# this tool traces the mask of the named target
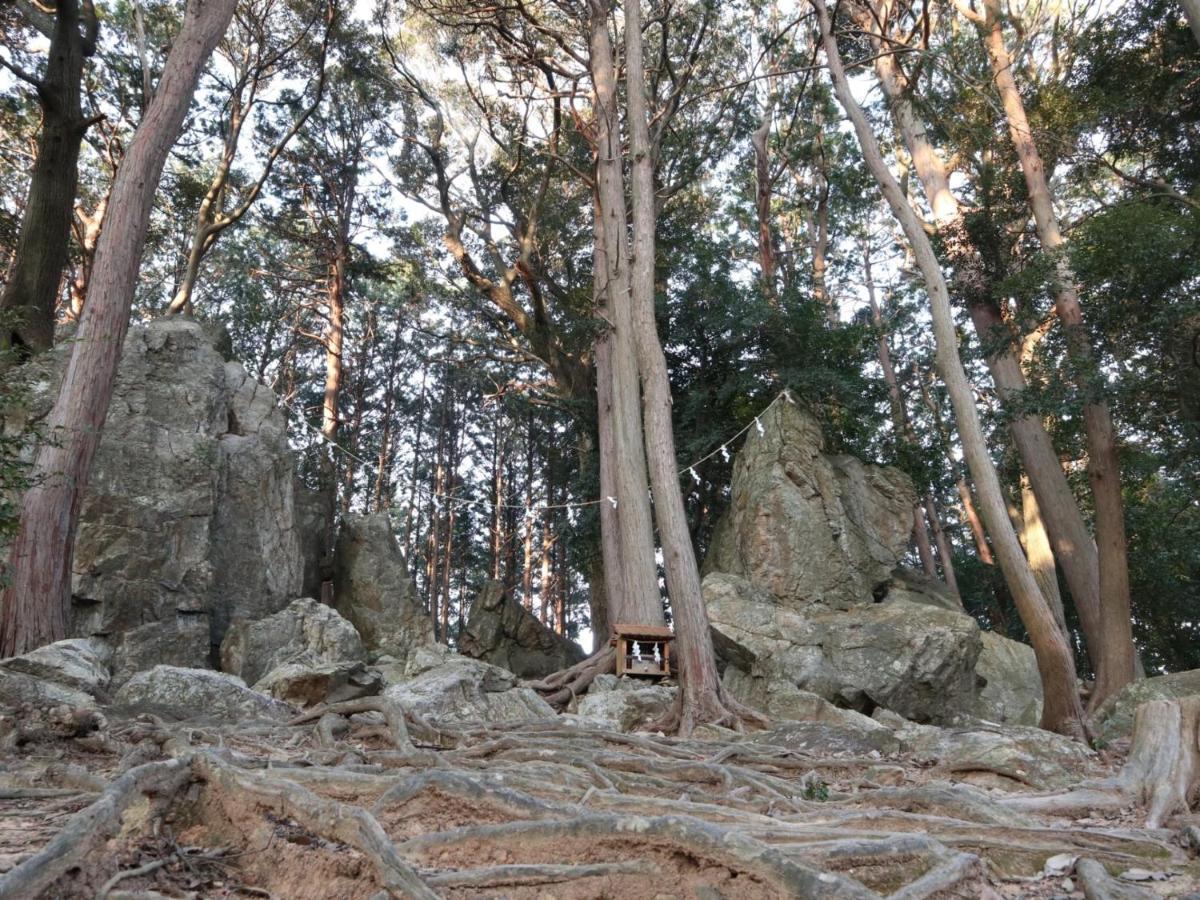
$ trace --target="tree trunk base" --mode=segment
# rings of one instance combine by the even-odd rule
[[[1016,798],[1006,801],[1007,805],[1033,812],[1065,814],[1078,811],[1114,809],[1136,804],[1146,809],[1146,828],[1160,828],[1172,815],[1188,812],[1200,791],[1200,697],[1187,697],[1176,700],[1151,700],[1139,706],[1135,715],[1132,745],[1129,756],[1121,771],[1112,778],[1084,785],[1069,792],[1040,797]]]

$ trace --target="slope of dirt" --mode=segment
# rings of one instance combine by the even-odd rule
[[[987,897],[1084,897],[1075,860],[1095,860],[1111,876],[1108,895],[1093,889],[1087,896],[1182,896],[1200,886],[1199,871],[1182,830],[1140,828],[1135,809],[1111,810],[1073,818],[1028,814],[1013,805],[1033,790],[1001,772],[959,771],[923,756],[811,752],[714,731],[692,740],[597,730],[565,718],[512,727],[450,732],[416,721],[404,728],[371,710],[344,711],[348,733],[313,715],[290,725],[166,723],[149,716],[111,720],[99,730],[73,737],[35,730],[0,760],[0,898],[346,898],[423,897],[582,900],[590,898]],[[1079,778],[1104,777],[1120,757],[1092,756]]]

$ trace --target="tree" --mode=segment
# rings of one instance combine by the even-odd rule
[[[85,62],[95,52],[100,23],[91,0],[59,0],[51,13],[35,2],[21,2],[20,7],[34,25],[50,42],[45,70],[39,77],[11,60],[0,59],[0,64],[34,89],[43,118],[15,255],[0,300],[0,313],[5,321],[0,336],[0,353],[14,347],[22,357],[48,349],[53,343],[57,299],[68,258],[68,247],[77,188],[80,150],[86,130],[98,120],[98,116],[85,117],[82,108],[82,85]]]
[[[966,460],[980,495],[981,509],[1000,566],[1033,643],[1044,692],[1043,727],[1077,737],[1084,737],[1083,714],[1075,683],[1075,668],[1072,654],[1041,593],[1008,518],[1004,497],[993,461],[988,452],[972,390],[960,358],[948,289],[929,239],[900,186],[888,168],[868,120],[852,94],[824,0],[810,0],[817,13],[826,60],[836,95],[852,124],[867,163],[913,252],[929,297],[936,339],[938,368],[951,398]]]
[[[34,483],[22,500],[20,528],[10,550],[12,581],[0,596],[0,656],[16,655],[66,636],[70,597],[71,562],[80,506],[111,399],[154,196],[167,156],[183,124],[201,69],[232,18],[235,0],[189,0],[183,23],[169,55],[153,99],[127,151],[114,184],[108,225],[99,240],[89,294],[62,385],[46,426],[49,439],[39,450],[33,474]]]
[[[1133,645],[1126,533],[1116,430],[1104,394],[1104,382],[1100,364],[1083,319],[1078,286],[1046,178],[1045,168],[1013,74],[1013,63],[1005,43],[999,0],[985,0],[982,14],[956,0],[956,6],[977,28],[985,47],[1026,184],[1028,200],[1043,251],[1050,256],[1055,309],[1065,333],[1073,378],[1083,397],[1083,418],[1088,450],[1088,473],[1095,505],[1095,534],[1099,560],[1099,640],[1096,684],[1088,701],[1091,709],[1134,679],[1136,672],[1136,653]]]

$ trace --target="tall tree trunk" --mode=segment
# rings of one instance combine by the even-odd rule
[[[665,621],[658,583],[639,398],[639,374],[630,284],[627,225],[614,50],[607,31],[608,0],[590,0],[590,60],[595,99],[597,199],[596,240],[604,247],[606,310],[611,336],[604,350],[611,379],[608,400],[612,424],[612,455],[607,462],[612,467],[620,548],[616,562],[623,582],[620,594],[609,585],[610,619],[615,623],[661,625]],[[607,575],[612,580],[611,560],[606,554]],[[602,468],[604,464],[604,437],[602,433]]]
[[[981,509],[1007,584],[1032,641],[1044,690],[1043,727],[1078,737],[1084,736],[1083,713],[1076,689],[1074,659],[1043,597],[1008,519],[1002,489],[988,450],[970,384],[958,353],[955,325],[945,280],[929,239],[899,184],[888,168],[871,127],[850,89],[824,0],[810,0],[818,15],[825,53],[836,96],[851,121],[866,162],[911,247],[930,299],[938,367],[951,399],[966,459],[980,494]]]
[[[756,186],[755,205],[758,229],[758,240],[760,271],[763,292],[769,303],[775,304],[777,300],[776,279],[776,258],[771,209],[772,190],[768,144],[772,122],[772,111],[769,103],[764,110],[762,120],[751,136],[751,143],[755,156],[755,166]]]
[[[987,565],[994,565],[994,559],[987,541],[987,537],[973,499],[970,488],[965,478],[960,476],[956,481],[956,489],[960,499],[960,505],[964,518],[968,522],[980,561]]]
[[[927,491],[924,500],[924,506],[938,553],[942,568],[944,582],[954,595],[961,600],[954,566],[952,549],[944,530],[932,492]]]
[[[1021,490],[1022,542],[1038,583],[1066,639],[1071,642],[1071,635],[1067,626],[1061,593],[1059,589],[1056,565],[1035,493],[1032,489],[1029,479],[1026,474],[1021,480]]]
[[[671,600],[680,669],[679,734],[688,736],[698,723],[741,725],[738,707],[727,698],[718,674],[709,623],[679,480],[671,414],[672,399],[666,360],[658,337],[654,311],[656,220],[657,216],[654,183],[654,150],[649,133],[640,0],[625,0],[625,33],[633,236],[630,276],[633,322],[644,398],[645,448],[654,496],[654,509],[660,535],[669,596]]]
[[[109,406],[129,316],[153,200],[166,158],[181,128],[201,70],[232,18],[235,0],[189,0],[183,24],[171,48],[155,98],[132,139],[114,183],[109,221],[99,241],[90,293],[59,393],[47,423],[47,434],[53,438],[40,448],[34,468],[34,484],[23,497],[19,531],[10,549],[12,580],[0,599],[0,657],[15,655],[66,637],[74,540],[80,506]]]
[[[938,575],[923,509],[920,505],[915,505],[912,510],[913,518],[913,525],[912,536],[924,574],[930,578],[937,579]]]
[[[1042,248],[1052,259],[1055,308],[1064,330],[1075,381],[1083,396],[1083,419],[1088,451],[1088,473],[1094,501],[1095,531],[1099,562],[1100,626],[1096,682],[1088,704],[1092,708],[1136,678],[1136,656],[1132,636],[1131,605],[1123,501],[1116,432],[1103,393],[1102,374],[1084,322],[1076,280],[1054,208],[1042,160],[1012,72],[1012,62],[1005,44],[999,0],[984,0],[985,16],[973,15],[985,46],[1027,188],[1028,200]]]
[[[343,378],[343,359],[346,276],[346,244],[339,239],[330,263],[326,291],[327,317],[324,338],[325,370],[321,433],[326,442],[323,464],[323,487],[333,493],[336,507],[337,477],[337,460],[335,450],[339,436],[340,422],[339,404]]]
[[[1036,492],[1056,557],[1062,568],[1077,609],[1084,637],[1094,663],[1103,643],[1099,620],[1099,562],[1095,545],[1062,469],[1052,441],[1038,416],[1018,413],[1010,418],[1010,429],[1023,465]],[[957,197],[952,191],[947,171],[912,106],[893,54],[881,53],[875,61],[876,72],[901,137],[909,153],[937,225],[951,252],[959,256],[969,256],[969,245]],[[984,357],[1002,403],[1019,411],[1027,385],[1009,330],[992,298],[976,298],[968,305],[971,319],[985,352]],[[858,21],[882,45],[874,18],[867,14]],[[982,545],[981,530],[972,525],[978,547]],[[968,510],[970,493],[959,489]]]
[[[91,0],[59,0],[53,19],[45,72],[40,78],[24,73],[35,88],[42,115],[42,124],[14,257],[0,299],[0,314],[4,315],[0,337],[0,351],[14,350],[18,359],[48,349],[53,343],[57,298],[68,259],[68,248],[78,181],[78,163],[83,136],[92,121],[83,118],[81,100],[84,63],[94,52],[99,24]],[[0,357],[0,366],[11,362]]]

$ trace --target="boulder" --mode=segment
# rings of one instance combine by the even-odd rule
[[[840,609],[873,602],[875,589],[886,582],[906,549],[912,528],[912,509],[917,497],[910,478],[898,469],[865,464],[854,457],[826,453],[819,424],[813,416],[790,402],[778,402],[763,414],[735,460],[729,509],[717,524],[704,570],[740,576],[794,610],[815,602]]]
[[[418,599],[388,515],[379,513],[368,515],[349,514],[343,517],[335,548],[333,589],[335,608],[355,626],[368,650],[403,660],[418,646],[435,642],[433,627],[428,615]]]
[[[112,400],[82,506],[73,559],[73,635],[106,637],[113,646],[113,682],[118,685],[138,671],[160,663],[199,667],[211,665],[229,622],[237,617],[258,618],[276,611],[300,594],[304,565],[295,512],[295,458],[287,443],[286,420],[272,393],[217,350],[222,340],[193,319],[170,317],[131,327],[123,347]],[[68,340],[12,373],[27,385],[25,409],[13,413],[6,427],[20,429],[19,416],[42,416],[52,405],[71,348]]]
[[[1041,681],[1033,649],[1027,645],[986,630],[981,633],[982,647],[975,669],[980,685],[978,700],[974,712],[979,718],[998,723],[1028,726],[1037,726],[1041,718],[1043,696]]]
[[[147,671],[136,673],[115,693],[114,706],[179,720],[201,717],[235,722],[250,719],[288,720],[298,712],[294,707],[252,689],[239,677],[206,669],[195,669],[159,665]]]
[[[107,643],[99,639],[67,639],[43,646],[21,656],[0,660],[0,678],[6,673],[20,673],[84,692],[92,696],[103,694],[109,683],[111,674],[109,666],[113,652]]]
[[[458,642],[459,653],[508,669],[522,678],[538,678],[568,667],[584,659],[586,654],[577,644],[549,628],[505,590],[502,582],[493,580],[486,583],[471,605],[465,630]]]
[[[253,685],[268,672],[288,663],[306,666],[366,661],[366,651],[354,626],[330,607],[309,598],[303,598],[294,601],[281,611],[256,621],[238,619],[230,626],[221,647],[221,668],[225,672],[237,675]]]
[[[1176,699],[1187,696],[1200,695],[1200,669],[1196,669],[1136,680],[1101,704],[1093,717],[1098,738],[1106,742],[1128,737],[1132,734],[1134,712],[1141,704],[1154,699]]]
[[[996,727],[987,723],[964,723],[954,728],[938,728],[909,722],[894,714],[882,710],[875,713],[876,719],[893,730],[907,752],[917,759],[937,767],[935,774],[943,774],[953,780],[972,782],[982,787],[995,787],[1012,790],[1027,786],[1041,791],[1075,785],[1094,760],[1094,752],[1081,742],[1037,728],[1014,726]]]
[[[253,685],[254,690],[300,707],[307,707],[325,703],[333,703],[375,695],[381,692],[383,681],[380,673],[361,662],[344,661],[312,664],[292,662],[274,668]]]
[[[578,699],[575,711],[580,719],[620,732],[647,730],[669,713],[676,697],[677,687],[633,678],[602,675],[596,678],[585,695]]]
[[[712,627],[722,637],[717,646],[732,645],[734,652],[724,654],[734,667],[769,681],[786,681],[837,705],[869,713],[878,705],[918,721],[940,722],[974,709],[977,699],[975,665],[981,650],[980,628],[970,616],[901,600],[840,609],[814,604],[801,611],[775,602],[775,598],[736,576],[710,573],[703,581],[703,590]]]
[[[821,744],[827,749],[853,747],[891,753],[900,750],[900,745],[891,730],[859,712],[838,707],[817,695],[799,688],[789,680],[751,675],[730,665],[724,673],[723,684],[731,696],[743,703],[764,713],[772,720],[780,724],[797,722],[822,727],[809,730],[804,740]]]
[[[89,693],[76,687],[11,669],[0,669],[0,707],[20,708],[29,707],[44,709],[64,706],[74,709],[93,709],[97,706],[96,699]]]
[[[958,612],[965,612],[961,600],[942,581],[928,577],[923,573],[900,565],[894,571],[884,590],[884,601],[901,600],[908,602],[927,605]]]
[[[556,712],[533,689],[518,686],[516,676],[507,670],[476,660],[452,654],[439,664],[424,670],[409,680],[387,687],[383,696],[409,711],[438,724],[453,726],[522,722],[553,718]]]

